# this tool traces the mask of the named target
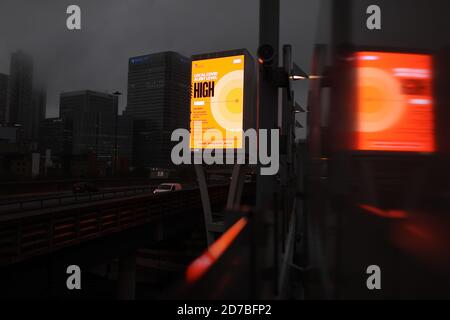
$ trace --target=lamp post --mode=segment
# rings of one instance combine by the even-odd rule
[[[278,102],[278,88],[272,82],[270,75],[270,70],[274,67],[278,67],[279,59],[279,35],[280,23],[279,19],[280,11],[280,0],[260,0],[259,42],[258,57],[259,64],[258,67],[259,76],[258,91],[258,114],[257,125],[258,129],[266,129],[270,130],[278,127],[277,119],[278,113],[276,106]],[[276,187],[276,180],[275,176],[264,176],[259,174],[257,178],[257,186],[256,207],[261,210],[270,207]]]
[[[118,120],[119,102],[119,98],[122,94],[121,92],[117,91],[116,91],[112,93],[112,94],[117,97],[117,109],[115,112],[115,125],[114,144],[113,163],[113,175],[117,175],[117,169],[118,151],[118,136],[117,138],[118,132]]]

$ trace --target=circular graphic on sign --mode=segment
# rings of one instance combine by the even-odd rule
[[[401,119],[406,107],[405,99],[402,94],[402,89],[400,81],[384,70],[376,68],[364,67],[358,69],[358,91],[359,97],[358,101],[359,105],[358,112],[358,131],[363,132],[379,132],[390,128],[394,125]]]
[[[222,77],[215,85],[215,94],[213,98],[211,98],[211,111],[216,122],[226,130],[235,131],[242,130],[243,126],[243,96],[244,74],[243,70],[237,70],[229,73]]]

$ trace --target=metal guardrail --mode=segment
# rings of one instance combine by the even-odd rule
[[[229,227],[226,232],[187,268],[184,281],[173,293],[174,297],[181,297],[187,299],[285,299],[289,297],[290,285],[289,281],[293,266],[296,237],[299,233],[297,229],[297,221],[301,203],[296,200],[282,212],[279,207],[279,199],[274,198],[275,206],[274,210],[268,210],[257,212],[250,208],[244,207],[227,212],[231,219],[226,223]]]
[[[138,186],[147,186],[150,184],[158,184],[164,182],[164,179],[129,178],[103,179],[91,179],[87,178],[83,179],[48,180],[43,179],[18,181],[3,181],[0,177],[0,197],[14,196],[20,193],[52,192],[62,192],[71,191],[74,184],[82,182],[91,182],[100,188],[109,187]]]
[[[88,193],[75,193],[70,195],[47,197],[25,200],[19,200],[0,202],[0,214],[6,214],[34,210],[57,207],[59,206],[80,203],[103,200],[110,198],[115,198],[118,194],[122,194],[124,196],[148,192],[155,188],[157,186],[147,186],[145,187],[135,188],[118,190]]]
[[[67,207],[46,209],[0,216],[0,266],[18,262],[36,256],[48,253],[107,235],[118,233],[127,229],[158,221],[168,217],[181,214],[188,210],[202,208],[199,189],[193,189],[157,195],[144,194],[118,199],[113,199]],[[213,203],[226,203],[227,186],[210,187],[210,196]]]

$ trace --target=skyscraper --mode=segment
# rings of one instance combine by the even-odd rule
[[[7,101],[8,83],[8,79],[9,79],[8,75],[0,73],[0,125],[5,124],[7,121],[6,117],[7,109]]]
[[[22,129],[24,139],[28,141],[32,140],[33,136],[33,125],[32,98],[33,64],[31,56],[19,50],[11,55],[10,72],[8,91],[8,98],[6,116],[10,125],[20,125]]]
[[[112,94],[103,93],[87,90],[81,91],[62,93],[60,97],[60,116],[65,122],[70,123],[73,131],[72,136],[72,154],[77,155],[91,153],[96,154],[98,159],[107,160],[112,160],[114,152],[115,142],[116,126],[118,107],[118,97]]]
[[[40,133],[39,130],[41,121],[45,119],[46,111],[46,92],[45,87],[41,86],[43,87],[38,87],[33,89],[32,102],[32,114],[31,129],[33,140],[35,142],[39,141],[39,137]]]
[[[130,163],[132,160],[132,155],[133,149],[132,151],[133,141],[133,120],[125,113],[118,116],[117,123],[117,156],[120,158],[126,158]]]
[[[175,52],[163,52],[141,56],[129,58],[127,114],[135,120],[134,133],[134,166],[150,168],[154,167],[166,168],[172,165],[170,158],[171,149],[173,144],[170,140],[172,131],[178,128],[189,128],[190,75],[190,59]]]
[[[51,150],[51,155],[54,156],[59,156],[59,157],[71,154],[72,148],[72,133],[71,122],[67,122],[60,118],[48,118],[41,121],[40,128],[39,150],[41,154],[45,154],[47,150]]]

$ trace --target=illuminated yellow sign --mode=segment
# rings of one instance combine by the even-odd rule
[[[238,149],[242,148],[243,119],[244,105],[244,55],[231,56],[192,61],[192,77],[191,110],[190,126],[191,130],[190,147],[195,150],[204,149],[229,149],[233,148]],[[210,134],[215,131],[218,134]]]

